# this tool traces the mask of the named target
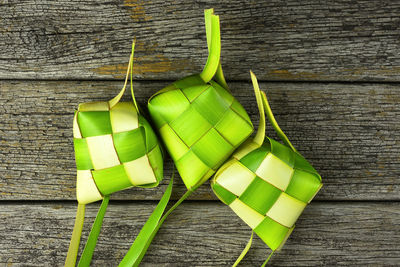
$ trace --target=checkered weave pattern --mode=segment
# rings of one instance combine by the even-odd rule
[[[156,187],[163,176],[163,158],[157,138],[150,125],[144,117],[137,113],[136,109],[132,102],[119,102],[110,109],[109,102],[95,102],[81,104],[75,113],[73,126],[75,155],[77,170],[77,199],[79,203],[85,204],[100,200],[104,196],[133,186],[148,187]]]
[[[212,176],[215,172],[240,144],[246,140],[253,131],[253,126],[249,117],[239,102],[226,90],[215,81],[205,82],[197,74],[177,81],[157,93],[149,100],[148,107],[152,118],[187,188],[190,189]]]
[[[239,149],[229,161],[222,166],[215,176],[212,182],[212,188],[218,198],[230,207],[241,219],[245,221],[264,242],[273,250],[279,249],[284,243],[293,229],[296,221],[306,206],[314,197],[322,185],[320,176],[316,171],[300,154],[272,139],[267,137],[261,146],[251,141],[246,143],[244,151]]]

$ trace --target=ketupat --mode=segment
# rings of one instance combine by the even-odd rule
[[[260,114],[260,125],[254,139],[247,140],[234,154],[231,159],[222,166],[212,180],[212,189],[219,199],[231,208],[243,221],[247,223],[258,236],[270,247],[273,252],[281,248],[294,228],[295,223],[306,206],[322,187],[321,178],[315,169],[299,154],[279,127],[273,115],[264,92],[260,91],[255,75],[251,71],[251,76]],[[285,145],[265,136],[265,112],[273,127]],[[250,248],[253,232],[248,244],[233,266],[238,264]],[[264,264],[268,263],[269,257]]]
[[[156,135],[148,122],[139,112],[133,92],[132,81],[132,74],[134,47],[133,43],[125,83],[118,95],[108,102],[96,102],[80,104],[74,116],[73,127],[75,156],[77,169],[77,185],[76,190],[78,203],[78,210],[72,238],[66,260],[65,266],[75,266],[84,218],[85,205],[102,199],[102,203],[80,260],[79,266],[89,266],[108,203],[110,194],[135,186],[142,187],[156,187],[163,178],[163,157],[160,145]],[[119,102],[126,89],[129,73],[131,84],[131,91],[133,102]]]
[[[210,51],[207,63],[202,73],[183,78],[166,87],[151,97],[148,103],[149,112],[169,153],[174,161],[179,172],[188,190],[195,188],[212,176],[219,167],[233,152],[242,142],[246,140],[253,131],[253,126],[246,112],[240,104],[231,94],[228,90],[212,79],[217,71],[220,62],[220,46],[219,19],[210,9],[205,11],[206,24],[211,25],[211,31],[208,38]]]
[[[200,74],[189,76],[175,82],[161,90],[151,97],[148,102],[148,108],[152,119],[188,190],[168,211],[157,224],[148,231],[143,230],[122,261],[120,266],[137,266],[140,262],[158,229],[169,214],[185,199],[202,184],[207,181],[234,151],[237,147],[247,139],[253,131],[253,126],[248,115],[242,106],[230,93],[223,75],[220,60],[221,46],[219,17],[213,14],[213,9],[206,9],[205,14],[205,22],[209,54],[206,65]]]

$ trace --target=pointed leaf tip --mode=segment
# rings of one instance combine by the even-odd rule
[[[213,14],[214,12],[214,8],[208,8],[210,9],[206,9],[205,8],[204,13],[209,13]]]
[[[265,135],[265,114],[261,92],[258,83],[257,79],[254,73],[250,70],[250,73],[253,86],[255,94],[259,112],[260,117],[259,126],[255,138],[254,136],[254,140],[257,144],[261,145],[264,141]]]

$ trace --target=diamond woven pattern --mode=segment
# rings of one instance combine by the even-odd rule
[[[320,176],[316,171],[299,153],[295,152],[288,147],[270,138],[266,138],[262,146],[253,143],[250,150],[243,153],[239,150],[229,161],[222,166],[215,176],[212,182],[212,187],[215,194],[252,228],[257,235],[273,250],[280,249],[292,231],[296,221],[306,206],[314,197],[322,185]],[[242,147],[249,147],[248,143]]]
[[[163,158],[157,138],[150,125],[144,117],[137,113],[132,102],[119,102],[110,109],[108,102],[81,103],[75,113],[73,126],[75,155],[77,170],[77,199],[79,203],[85,204],[100,200],[104,196],[133,186],[148,187],[157,186],[163,175]]]
[[[249,137],[253,130],[253,126],[248,115],[241,105],[229,92],[214,81],[206,83],[196,74],[177,81],[163,89],[149,100],[148,108],[154,122],[187,188],[191,189],[214,174],[219,167],[233,152],[239,145]]]

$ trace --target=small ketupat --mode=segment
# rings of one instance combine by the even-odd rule
[[[252,72],[251,74],[260,113],[260,126],[254,139],[249,139],[235,152],[231,159],[222,166],[212,180],[212,189],[219,199],[231,208],[243,221],[247,223],[258,236],[274,251],[281,248],[293,229],[296,221],[306,206],[322,187],[321,177],[311,165],[295,149],[280,128],[274,118],[265,94],[259,90],[256,78]],[[285,144],[284,145],[270,138],[265,138],[265,118],[264,107],[266,110],[267,116],[279,136]],[[244,252],[235,264],[239,263],[251,245],[248,245]]]
[[[157,138],[150,125],[142,115],[138,113],[133,103],[129,102],[119,102],[110,108],[107,101],[81,104],[74,118],[74,144],[77,169],[77,199],[79,203],[86,204],[100,200],[105,196],[135,186],[152,187],[157,186],[163,175],[163,159]]]
[[[118,95],[109,101],[105,102],[94,102],[80,104],[74,116],[73,123],[74,146],[77,171],[76,195],[79,204],[74,228],[66,260],[65,266],[75,266],[84,218],[85,205],[99,200],[103,200],[78,266],[89,266],[97,240],[108,203],[110,194],[135,186],[142,187],[156,187],[163,178],[163,157],[160,144],[155,133],[147,120],[141,115],[137,106],[132,87],[132,74],[134,42],[124,86]],[[129,74],[131,74],[131,86],[132,102],[119,102],[126,89]]]

